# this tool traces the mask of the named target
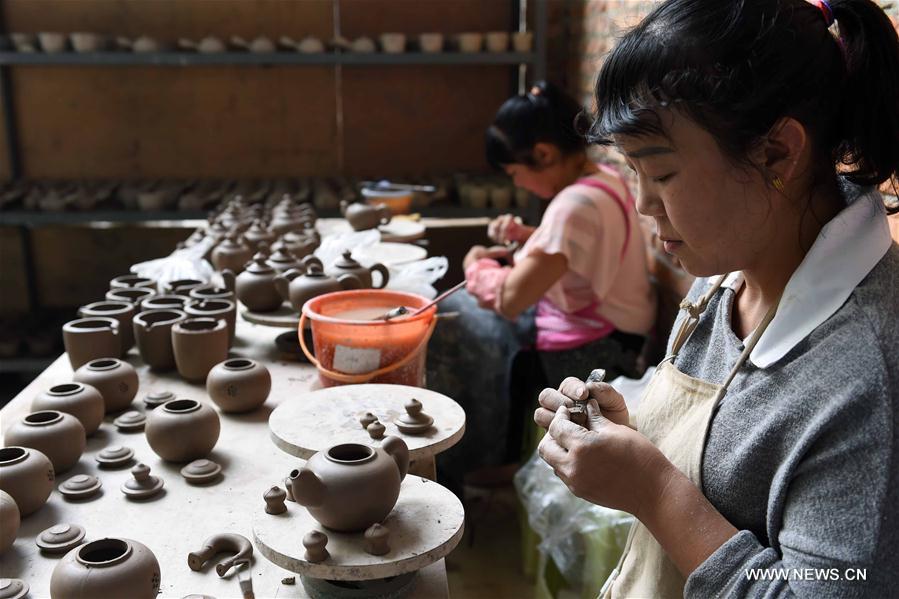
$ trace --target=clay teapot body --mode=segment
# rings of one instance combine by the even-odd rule
[[[284,301],[275,286],[275,279],[279,273],[272,266],[267,263],[265,254],[258,253],[244,271],[236,277],[235,289],[238,299],[250,310],[256,312],[266,312],[278,309]]]
[[[220,271],[227,269],[239,274],[243,270],[244,266],[252,257],[253,253],[253,249],[243,242],[242,238],[235,235],[231,235],[214,248],[212,255],[212,262],[216,269]]]
[[[383,264],[377,263],[369,267],[365,267],[352,258],[351,252],[348,250],[343,253],[342,257],[329,267],[325,272],[332,277],[338,278],[347,274],[355,276],[359,281],[362,288],[374,288],[381,289],[385,287],[389,280],[389,271]],[[372,272],[378,272],[381,276],[381,280],[378,287],[373,287]]]
[[[70,550],[54,568],[50,582],[50,594],[52,598],[95,599],[111,599],[126,596],[133,599],[155,599],[160,587],[160,567],[155,555],[144,545],[136,541],[120,538],[103,538]]]
[[[290,270],[275,278],[275,285],[282,298],[287,301],[299,312],[306,301],[323,294],[350,289],[360,289],[362,285],[358,277],[352,274],[342,274],[337,277],[326,275],[318,264],[311,264],[306,274],[294,269]]]
[[[297,231],[290,231],[286,233],[281,237],[281,241],[284,247],[293,254],[296,258],[301,259],[313,253],[320,245],[320,237],[314,231],[314,229],[305,229]]]
[[[351,203],[344,201],[341,204],[341,213],[350,224],[355,231],[360,231],[374,228],[389,223],[392,217],[389,207],[383,204],[373,206],[357,202]]]
[[[292,494],[297,503],[305,506],[313,517],[325,526],[334,530],[350,532],[362,531],[375,523],[382,522],[390,513],[397,501],[401,483],[408,470],[408,449],[404,441],[397,437],[386,437],[378,448],[352,443],[339,444],[317,453],[311,457],[303,468],[292,471],[289,478]]]

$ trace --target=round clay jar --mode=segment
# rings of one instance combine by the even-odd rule
[[[155,309],[143,311],[134,317],[133,326],[134,334],[141,357],[152,370],[163,371],[174,369],[175,363],[172,341],[171,330],[176,323],[188,318],[184,312],[178,309]]]
[[[0,449],[0,489],[9,494],[17,504],[21,516],[25,517],[41,508],[47,500],[54,486],[55,474],[50,459],[40,451],[35,449],[14,446]]]
[[[139,384],[137,373],[129,363],[113,358],[103,358],[92,361],[77,369],[73,377],[76,382],[88,384],[96,388],[103,397],[106,413],[122,411],[129,407],[138,390]]]
[[[218,439],[220,431],[220,419],[215,410],[208,405],[192,399],[174,399],[147,414],[145,429],[146,438],[152,450],[165,460],[173,462],[186,462],[205,457],[212,451]]]
[[[50,459],[56,474],[65,472],[77,463],[85,449],[86,443],[85,429],[78,419],[71,415],[62,412],[46,410],[34,412],[15,422],[7,430],[4,437],[4,443],[8,446],[20,446],[39,450]]]
[[[33,400],[31,406],[32,411],[54,410],[70,414],[78,419],[84,428],[86,435],[90,435],[97,431],[103,420],[105,413],[105,403],[100,392],[92,385],[73,382],[53,386],[49,390],[39,393]]]
[[[237,358],[224,361],[214,367],[207,377],[206,386],[209,396],[219,407],[224,412],[235,413],[246,412],[256,409],[266,401],[271,389],[271,375],[266,367],[252,360],[241,358]]]
[[[345,443],[333,446],[312,456],[301,469],[292,471],[289,478],[293,496],[296,502],[307,507],[310,515],[323,525],[334,530],[346,532],[360,532],[375,523],[382,522],[392,510],[398,498],[401,483],[408,470],[408,448],[404,441],[397,437],[387,436],[378,448],[355,443]]]
[[[120,340],[118,320],[108,317],[93,317],[73,320],[64,324],[62,329],[64,344],[71,365],[74,371],[90,361],[98,358],[120,356],[122,349],[122,344]]]
[[[114,318],[119,322],[119,326],[118,330],[122,349],[120,355],[124,357],[134,344],[134,338],[132,330],[132,320],[135,313],[135,305],[129,302],[123,301],[101,301],[85,305],[79,308],[79,314],[82,318],[101,317],[107,317]]]
[[[69,551],[53,569],[50,584],[50,595],[52,599],[119,599],[125,597],[132,599],[155,599],[160,588],[160,567],[157,559],[148,547],[136,541],[122,538],[104,538],[75,548]]]
[[[227,323],[223,320],[212,318],[189,318],[176,324],[172,327],[172,342],[176,365],[179,373],[186,381],[204,383],[208,373],[214,365],[228,358],[229,339]]]
[[[15,501],[9,494],[4,491],[0,490],[0,555],[12,546],[16,538],[19,528],[21,519],[18,507]]]

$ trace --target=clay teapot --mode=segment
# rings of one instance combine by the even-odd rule
[[[103,538],[72,549],[54,567],[50,581],[50,597],[94,598],[128,597],[132,599],[156,599],[160,585],[160,567],[157,559],[150,549],[138,541],[122,538]]]
[[[252,258],[253,250],[246,244],[240,236],[232,234],[219,244],[215,248],[212,253],[212,262],[215,268],[220,271],[228,269],[238,274],[243,270],[245,264]]]
[[[274,278],[277,290],[283,299],[290,302],[296,311],[300,312],[306,301],[320,295],[337,291],[362,288],[361,282],[356,275],[347,273],[334,277],[325,274],[319,264],[313,263],[309,267],[305,275],[300,270],[292,269]]]
[[[334,530],[349,532],[363,531],[373,524],[382,522],[391,512],[397,501],[401,483],[407,473],[409,460],[408,448],[405,442],[397,437],[389,436],[384,438],[379,448],[353,443],[345,443],[333,446],[312,456],[302,468],[292,471],[289,478],[292,494],[296,502],[306,507],[311,515],[323,525]]]
[[[350,250],[345,250],[340,258],[326,270],[326,274],[338,278],[346,274],[354,275],[360,282],[362,288],[374,288],[381,289],[385,287],[389,280],[389,271],[383,264],[377,263],[369,267],[364,267],[360,263],[353,259]],[[378,272],[381,276],[380,286],[373,287],[372,272]]]
[[[283,273],[292,269],[297,269],[304,272],[306,268],[282,243],[280,246],[272,247],[273,251],[266,260],[267,264],[279,273]]]
[[[258,244],[263,243],[271,245],[278,237],[269,230],[267,226],[261,220],[257,219],[252,224],[248,230],[244,234],[244,239],[248,245],[255,249],[260,249]]]
[[[275,285],[275,279],[279,274],[266,260],[266,255],[262,253],[257,253],[244,271],[236,277],[235,287],[237,298],[252,312],[267,312],[277,310],[281,305],[283,300]]]
[[[384,225],[390,222],[392,215],[391,210],[384,204],[380,204],[373,206],[358,202],[350,203],[346,201],[341,201],[341,213],[350,224],[355,231],[361,231],[375,228],[380,225]]]
[[[313,253],[320,245],[321,241],[314,229],[306,229],[295,231],[290,231],[284,234],[280,239],[282,246],[292,253],[296,257],[301,259]]]

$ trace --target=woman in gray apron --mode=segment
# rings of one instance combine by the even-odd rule
[[[899,39],[887,15],[871,0],[754,0],[747,2],[668,0],[627,34],[605,60],[596,86],[596,141],[617,145],[639,177],[638,212],[653,218],[666,247],[697,279],[674,326],[667,358],[659,365],[633,416],[611,387],[569,378],[556,390],[544,390],[534,419],[549,430],[539,447],[542,456],[576,495],[598,504],[629,511],[637,517],[621,561],[600,593],[605,597],[887,597],[899,594],[899,279],[899,249],[889,235],[884,199],[873,186],[899,177]],[[586,429],[569,420],[570,401],[590,397]]]

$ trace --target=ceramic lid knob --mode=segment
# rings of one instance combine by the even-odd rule
[[[421,413],[422,409],[422,405],[420,401],[416,399],[412,399],[404,405],[406,411],[410,416],[415,417]]]
[[[329,558],[329,554],[326,548],[328,541],[328,537],[322,531],[312,530],[303,537],[303,544],[306,550],[305,555],[305,560],[314,563],[323,561]]]
[[[367,431],[370,436],[374,439],[379,439],[383,438],[386,430],[386,428],[383,424],[376,420],[367,427]]]
[[[287,496],[287,494],[285,490],[278,486],[272,486],[264,495],[264,500],[266,504],[265,509],[266,513],[274,515],[282,513],[287,510],[285,503]]]
[[[363,428],[367,429],[369,425],[378,420],[376,416],[370,412],[366,412],[359,420]]]
[[[364,534],[365,542],[365,551],[372,555],[383,555],[390,552],[389,541],[389,536],[390,532],[388,528],[376,522],[366,530]]]

